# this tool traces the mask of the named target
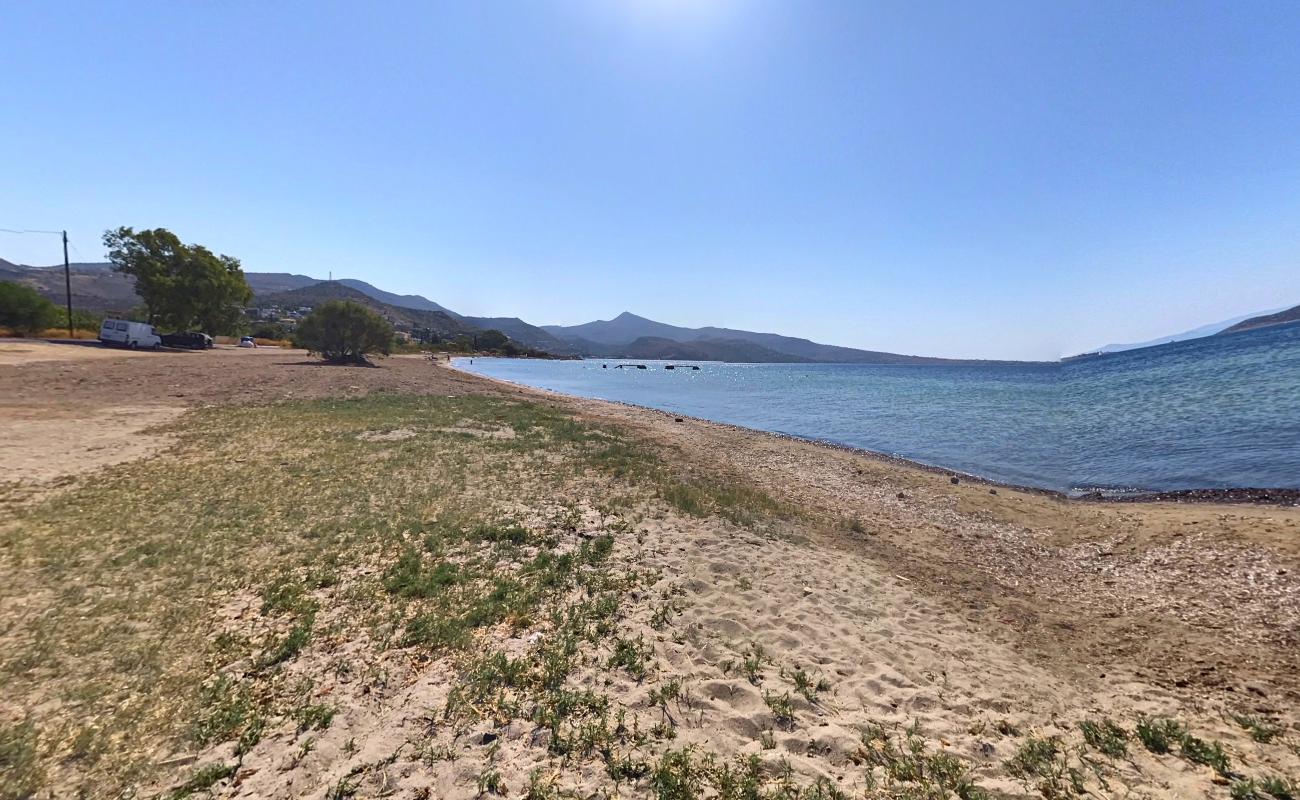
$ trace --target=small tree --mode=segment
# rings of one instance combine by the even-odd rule
[[[375,312],[353,301],[331,300],[314,309],[297,327],[295,337],[297,343],[311,352],[318,354],[328,362],[362,364],[368,363],[366,356],[373,353],[388,355],[393,347],[394,333],[392,326]]]
[[[59,309],[51,302],[42,296],[33,287],[11,282],[0,282],[0,326],[9,328],[16,333],[23,336],[31,336],[55,325],[59,320]]]

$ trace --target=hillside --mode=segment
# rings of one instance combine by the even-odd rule
[[[1272,314],[1281,310],[1276,308],[1237,316],[1232,318],[1199,326],[1192,329],[1141,342],[1119,343],[1108,344],[1080,355],[1097,355],[1138,349],[1211,336],[1225,331],[1238,323],[1257,317]]]
[[[599,345],[625,345],[639,338],[646,337],[683,341],[699,338],[694,330],[656,322],[626,311],[611,320],[602,320],[571,326],[543,325],[543,329],[563,339],[579,339]]]
[[[1289,323],[1300,322],[1300,304],[1291,308],[1274,313],[1253,317],[1233,325],[1221,331],[1220,335]]]
[[[387,304],[398,307],[419,310],[444,312],[454,317],[461,316],[420,295],[400,295],[382,290],[366,282],[355,279],[340,279],[336,282],[357,290],[374,299]]]
[[[301,288],[318,283],[318,279],[303,275],[286,273],[253,273],[245,272],[245,279],[255,296],[287,291]]]
[[[627,345],[617,348],[617,357],[647,359],[722,361],[737,363],[769,363],[802,362],[809,360],[776,352],[751,343],[739,340],[699,340],[684,342],[658,337],[640,337]]]
[[[102,312],[125,312],[139,304],[141,299],[135,294],[133,278],[112,271],[111,265],[104,263],[79,263],[70,265],[73,308]],[[64,266],[32,267],[0,260],[0,279],[29,285],[61,307],[66,298]]]
[[[475,317],[463,316],[448,312],[455,318],[480,329],[494,329],[506,334],[511,340],[524,345],[559,355],[575,355],[581,352],[570,343],[560,339],[539,327],[527,323],[517,317]]]
[[[1002,362],[984,362],[905,355],[822,344],[805,339],[776,334],[715,327],[689,328],[670,325],[625,312],[611,320],[603,320],[571,326],[542,325],[544,330],[567,342],[584,354],[609,356],[650,357],[645,355],[636,355],[628,349],[635,341],[645,338],[699,344],[712,352],[742,352],[735,349],[735,343],[742,342],[752,345],[756,349],[745,351],[756,357],[735,360],[771,362],[805,362],[881,364],[927,364],[1006,363]],[[718,342],[731,343],[720,348]],[[760,353],[766,353],[767,357],[757,358]],[[722,358],[709,360],[734,360]]]
[[[331,300],[345,300],[352,301],[369,308],[387,319],[400,329],[427,329],[441,337],[448,338],[472,333],[479,328],[453,317],[443,311],[434,311],[403,308],[384,303],[340,282],[325,281],[287,291],[258,296],[258,303],[264,305],[275,305],[287,308],[314,307]]]
[[[386,316],[402,329],[427,328],[441,337],[497,328],[519,344],[558,355],[715,360],[758,363],[805,362],[879,364],[934,364],[1011,363],[934,358],[842,347],[784,335],[717,327],[688,328],[667,324],[626,312],[612,319],[571,326],[534,326],[516,317],[476,317],[460,315],[420,295],[398,295],[357,279],[322,281],[303,274],[245,272],[256,304],[292,307],[313,306],[330,299],[354,299]],[[73,303],[76,308],[99,312],[124,313],[140,304],[132,279],[113,271],[108,263],[72,264]],[[29,267],[0,260],[0,280],[12,280],[32,285],[45,296],[60,304],[64,301],[63,267]]]

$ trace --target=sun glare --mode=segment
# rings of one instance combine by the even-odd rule
[[[723,23],[733,12],[737,4],[736,0],[622,0],[621,4],[638,24],[654,27],[708,29]]]

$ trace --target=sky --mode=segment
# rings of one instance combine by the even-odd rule
[[[665,322],[770,331],[875,350],[956,357],[1053,358],[1111,342],[1149,339],[1241,314],[1300,302],[1300,2],[774,2],[766,0],[558,0],[554,2],[268,3],[14,3],[0,14],[0,229],[69,230],[73,261],[101,261],[104,229],[168,227],[183,239],[241,259],[246,270],[360,278],[390,291],[421,294],[465,315],[520,316],[536,324],[574,324],[630,311]],[[58,236],[0,233],[0,258],[36,265],[61,261]]]

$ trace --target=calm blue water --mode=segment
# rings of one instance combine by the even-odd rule
[[[753,428],[842,443],[1010,483],[1066,491],[1256,487],[1300,489],[1300,324],[1120,353],[1062,365],[1008,366],[911,366],[699,363],[700,371],[662,369],[663,362],[646,362],[648,370],[613,369],[618,360],[542,361],[516,359],[457,359],[458,367],[484,375],[574,395],[626,402]]]

